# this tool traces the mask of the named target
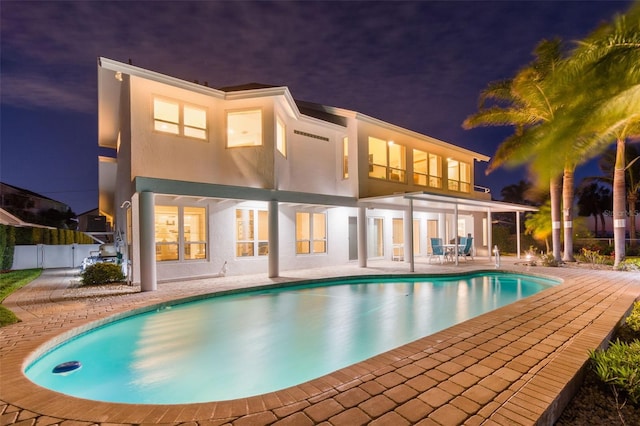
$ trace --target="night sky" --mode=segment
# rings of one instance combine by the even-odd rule
[[[491,156],[510,130],[496,128],[463,130],[460,123],[477,109],[478,94],[491,81],[508,78],[533,58],[531,53],[540,39],[558,37],[568,42],[581,39],[601,23],[628,9],[631,1],[534,1],[362,2],[166,1],[114,2],[6,1],[0,1],[1,31],[1,115],[0,180],[69,204],[74,212],[81,213],[97,207],[97,155],[114,155],[97,147],[97,58],[102,56],[172,76],[220,87],[252,82],[288,86],[294,98],[349,109]],[[501,199],[500,189],[525,177],[524,170],[499,170],[485,177],[483,162],[476,170],[476,184],[491,187],[494,198]],[[578,178],[596,173],[592,164],[578,170]]]

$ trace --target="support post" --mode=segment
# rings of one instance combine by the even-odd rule
[[[489,257],[489,261],[493,260],[492,259],[493,242],[492,239],[492,215],[490,207],[487,211],[487,245]]]
[[[408,210],[405,210],[404,221],[404,236],[405,242],[403,250],[404,250],[404,260],[410,264],[410,272],[414,272],[415,270],[414,248],[413,239],[413,216],[414,212],[413,207],[413,199],[410,198]]]
[[[458,205],[456,202],[454,205],[454,229],[455,233],[454,238],[454,247],[455,265],[457,266],[459,263],[459,252],[458,219],[459,218],[458,211]]]
[[[359,207],[358,212],[357,227],[358,225],[357,235],[358,259],[359,267],[367,267],[367,226],[366,207]]]
[[[140,267],[141,291],[153,291],[157,290],[156,264],[155,235],[154,192],[144,191],[140,193],[140,209],[139,218],[140,240]]]
[[[278,218],[279,214],[279,205],[277,200],[269,200],[268,219],[268,243],[269,247],[268,262],[268,274],[269,278],[279,277],[279,222]]]
[[[517,252],[517,259],[521,259],[521,237],[520,212],[516,211],[515,213],[516,217],[516,232]]]

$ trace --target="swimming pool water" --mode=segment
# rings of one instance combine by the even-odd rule
[[[48,352],[27,367],[25,375],[37,384],[65,394],[93,400],[130,403],[173,404],[228,400],[262,394],[302,383],[363,360],[533,294],[558,282],[530,276],[498,273],[452,277],[408,277],[388,279],[362,278],[224,295],[166,307],[121,319],[81,334]],[[65,374],[51,373],[56,366],[69,361],[80,361],[81,368]]]

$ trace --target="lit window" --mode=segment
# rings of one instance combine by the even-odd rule
[[[424,151],[413,149],[413,167],[414,171],[413,180],[414,184],[422,186],[427,186],[435,188],[441,188],[442,177],[441,164],[441,157],[437,155],[424,152]]]
[[[154,98],[154,128],[156,131],[206,140],[207,138],[206,110],[202,108],[182,104],[176,101],[172,101],[164,99]]]
[[[227,147],[235,147],[258,146],[263,145],[262,136],[262,110],[248,110],[246,111],[236,111],[227,113]]]
[[[202,259],[206,258],[206,243],[205,208],[201,207],[184,207],[184,221],[183,232],[184,236],[182,240],[184,243],[184,259],[190,260],[195,259]]]
[[[429,186],[436,188],[442,188],[442,161],[440,156],[433,154],[429,154]]]
[[[179,134],[179,104],[154,98],[154,126],[155,130],[174,134]]]
[[[282,121],[277,117],[276,126],[276,148],[282,155],[286,157],[287,153],[286,146],[286,138],[285,127]]]
[[[369,177],[382,179],[404,183],[406,183],[406,148],[402,145],[398,144],[393,141],[386,141],[373,137],[369,137],[369,141],[368,145],[369,151]]]
[[[453,191],[464,192],[470,192],[471,177],[470,176],[470,165],[467,163],[452,159],[448,159],[448,189]]]
[[[173,261],[202,259],[206,258],[207,243],[206,222],[206,208],[200,207],[155,206],[155,227],[156,261]]]
[[[420,234],[421,236],[420,229],[421,227],[419,219],[415,219],[413,222],[413,250],[414,254],[419,254],[420,252]]]
[[[392,256],[392,260],[400,258],[404,258],[404,236],[403,219],[397,218],[392,218],[392,249],[393,251]]]
[[[348,160],[348,138],[344,136],[343,141],[343,178],[346,179],[349,177]]]
[[[236,257],[261,256],[266,256],[268,253],[268,212],[263,210],[243,209],[236,209]],[[254,220],[257,216],[257,222]]]
[[[384,253],[384,243],[383,218],[369,217],[367,219],[367,254],[369,258],[374,258],[383,257]]]
[[[155,228],[156,258],[157,261],[178,261],[179,226],[178,213],[178,206],[155,206]]]
[[[206,112],[201,109],[188,106],[184,106],[184,132],[185,136],[187,136],[202,139],[206,139]]]
[[[296,212],[296,253],[300,254],[323,253],[327,253],[327,238],[326,213]]]

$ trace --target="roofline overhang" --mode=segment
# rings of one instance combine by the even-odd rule
[[[135,192],[151,192],[162,195],[208,199],[220,199],[264,201],[276,201],[284,203],[318,205],[340,207],[358,207],[383,208],[391,210],[399,210],[406,209],[410,201],[421,203],[416,206],[419,210],[429,210],[445,212],[457,209],[472,211],[482,211],[495,213],[508,212],[534,212],[539,210],[535,207],[496,201],[479,200],[420,192],[396,194],[386,196],[370,197],[358,199],[351,197],[260,188],[241,187],[237,186],[181,181],[147,177],[136,177],[134,183]]]
[[[444,205],[451,207],[439,208],[437,210],[446,211],[451,211],[456,208],[466,209],[472,211],[490,211],[493,213],[514,212],[535,212],[539,209],[531,206],[495,201],[479,200],[445,195],[441,195],[424,192],[414,192],[412,193],[406,193],[364,198],[359,200],[359,204],[367,204],[370,206],[376,206],[390,208],[385,205],[390,204],[405,207],[409,204],[409,200],[416,202]]]
[[[201,198],[211,198],[241,200],[270,201],[299,204],[307,204],[345,207],[357,207],[358,203],[355,197],[336,196],[332,195],[286,191],[272,189],[245,187],[195,182],[191,182],[145,177],[136,177],[134,183],[135,192],[152,192],[163,195],[186,196]]]
[[[327,111],[331,113],[362,121],[374,125],[383,127],[399,133],[405,134],[410,137],[413,138],[426,141],[442,147],[448,150],[453,150],[472,157],[478,161],[482,161],[486,162],[490,161],[491,157],[474,151],[469,150],[435,138],[430,136],[419,133],[396,125],[367,115],[356,111],[330,106],[324,106]]]

